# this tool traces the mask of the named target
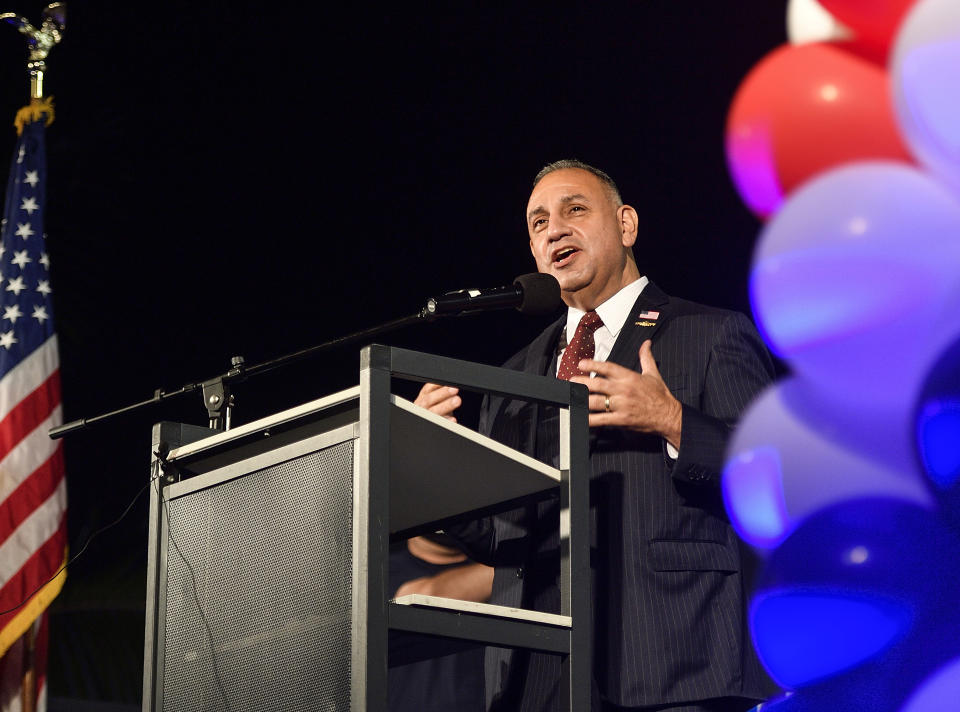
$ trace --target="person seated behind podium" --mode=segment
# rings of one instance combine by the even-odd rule
[[[390,554],[390,588],[396,598],[410,594],[418,594],[480,602],[486,601],[490,596],[493,577],[493,568],[472,561],[443,534],[434,534],[412,538],[393,547]],[[453,709],[459,712],[484,712],[484,695],[483,646],[464,651],[389,669],[389,712],[446,712]]]

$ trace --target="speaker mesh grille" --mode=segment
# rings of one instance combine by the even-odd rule
[[[348,711],[350,695],[353,440],[177,498],[168,504],[169,528],[173,541],[168,541],[167,553],[163,690],[163,710],[170,712],[257,711]],[[198,600],[210,631],[198,612]]]

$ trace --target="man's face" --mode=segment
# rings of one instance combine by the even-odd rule
[[[634,278],[627,261],[627,251],[636,238],[635,225],[623,220],[625,209],[635,216],[631,207],[615,205],[611,195],[599,178],[581,169],[571,168],[550,172],[533,189],[527,208],[527,223],[531,249],[539,271],[554,275],[560,284],[564,301],[569,305],[587,310],[592,309],[614,294]]]

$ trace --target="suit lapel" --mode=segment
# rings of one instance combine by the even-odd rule
[[[639,296],[620,332],[607,360],[633,370],[639,370],[639,348],[646,339],[653,339],[664,323],[670,319],[671,311],[669,297],[650,281]],[[658,312],[656,318],[643,312]]]
[[[653,338],[672,314],[669,297],[650,281],[639,296],[617,338],[608,360],[633,370],[639,370],[639,349],[644,340]],[[561,332],[566,323],[566,311],[562,316],[542,332],[529,346],[523,368],[525,372],[540,375],[555,375],[550,367],[555,364],[556,354]],[[529,447],[524,451],[531,456],[536,456],[537,423],[542,405],[527,403],[520,407],[518,424],[522,444]],[[656,318],[643,312],[658,312]]]
[[[523,370],[528,373],[539,375],[555,375],[551,368],[555,363],[557,346],[559,341],[560,334],[566,323],[566,310],[563,316],[548,327],[530,344]],[[521,442],[529,447],[525,452],[532,457],[536,457],[537,439],[537,425],[540,418],[540,411],[544,406],[536,403],[526,402],[520,410],[519,415],[519,427],[521,435]]]
[[[531,343],[528,349],[523,369],[526,372],[541,375],[548,375],[550,366],[555,358],[560,334],[566,322],[566,310],[563,316],[550,325]]]

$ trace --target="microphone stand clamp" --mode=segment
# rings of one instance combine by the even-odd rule
[[[202,392],[204,404],[208,414],[208,427],[214,430],[227,430],[231,429],[232,412],[235,402],[234,396],[231,391],[231,383],[245,380],[245,360],[243,356],[233,356],[231,360],[231,367],[228,372],[202,383]]]

